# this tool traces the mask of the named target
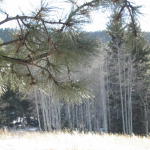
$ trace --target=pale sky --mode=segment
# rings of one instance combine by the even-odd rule
[[[12,16],[18,14],[20,14],[20,12],[29,13],[34,10],[40,6],[41,0],[3,0],[2,4],[0,6],[2,8],[8,12]],[[150,31],[150,0],[129,0],[135,3],[136,5],[140,5],[142,6],[141,11],[143,13],[139,18],[139,22],[140,20],[141,27],[143,31]],[[99,13],[93,12],[92,17],[92,23],[90,24],[85,26],[85,29],[89,31],[92,31],[103,30],[106,28],[106,24],[108,21],[109,14],[105,12],[101,12]],[[65,5],[62,3],[57,3],[57,7],[63,7],[63,11],[61,12],[67,12],[67,5]],[[44,0],[50,3],[49,4],[54,6],[54,3],[59,2],[64,0]],[[13,24],[8,24],[4,26],[0,26],[1,27],[8,27],[12,26],[15,27],[15,25]]]

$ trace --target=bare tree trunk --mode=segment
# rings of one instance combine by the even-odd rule
[[[126,133],[125,124],[124,108],[123,92],[122,89],[122,81],[121,68],[121,64],[120,55],[121,57],[119,50],[120,52],[119,46],[118,49],[118,67],[119,81],[120,93],[121,107],[122,117],[122,121],[123,133]]]
[[[102,110],[103,120],[102,118],[103,122],[103,130],[106,132],[108,132],[108,128],[107,115],[107,110],[106,95],[105,82],[104,71],[103,66],[104,68],[103,64],[104,65],[103,63],[102,66],[100,68],[100,93],[101,97],[99,98],[101,98],[102,106]]]
[[[35,90],[34,88],[34,93],[35,101],[36,109],[38,122],[39,128],[41,131],[41,125],[40,116],[38,103],[37,92],[36,88]]]
[[[128,114],[129,122],[128,120],[129,124],[129,134],[132,134],[133,130],[132,123],[132,77],[133,79],[132,75],[133,77],[133,72],[131,59],[129,56],[129,63],[130,67],[129,65],[128,76]]]
[[[109,82],[110,84],[109,76],[107,76],[111,73],[110,72],[108,65],[108,57],[107,55],[106,62],[106,74],[107,72],[106,77],[106,90],[107,88],[106,92],[107,91],[106,95],[107,99],[107,114],[108,128],[108,133],[110,131],[111,121],[110,107],[110,101],[109,97],[110,89]]]
[[[144,113],[145,127],[145,134],[148,135],[149,133],[149,128],[148,115],[148,105],[147,96],[146,99],[144,102]]]

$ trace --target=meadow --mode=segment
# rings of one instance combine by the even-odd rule
[[[0,150],[150,150],[150,137],[142,137],[131,135],[133,136],[121,135],[105,134],[87,133],[71,132],[73,133],[65,132],[14,132],[5,132],[1,131],[0,134]]]

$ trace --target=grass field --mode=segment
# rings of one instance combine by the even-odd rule
[[[87,134],[75,132],[71,133],[65,132],[39,133],[39,132],[34,133],[24,132],[2,132],[1,130],[0,135],[0,150],[150,150],[150,137],[125,136],[121,135],[113,135],[103,134],[103,135],[91,133],[87,133]]]

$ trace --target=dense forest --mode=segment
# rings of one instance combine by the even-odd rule
[[[148,54],[150,53],[149,44],[145,47],[146,41],[149,41],[150,37],[150,33],[141,33],[140,37],[137,42],[139,42],[138,52],[135,56],[135,51],[130,51],[131,44],[121,50],[119,55],[111,40],[121,39],[121,37],[117,37],[117,35],[113,35],[112,27],[111,23],[108,32],[103,31],[97,32],[89,32],[87,33],[90,38],[98,40],[103,45],[98,52],[100,53],[96,58],[95,62],[93,63],[92,68],[89,68],[81,75],[87,78],[90,83],[88,86],[92,89],[93,97],[92,99],[75,102],[71,100],[69,102],[64,99],[58,100],[52,100],[50,96],[40,89],[33,91],[28,95],[28,98],[24,98],[24,95],[18,91],[11,89],[11,85],[3,87],[3,93],[0,98],[0,123],[1,127],[6,126],[10,128],[17,128],[20,126],[21,128],[30,127],[39,127],[40,130],[56,130],[65,129],[70,130],[88,131],[132,134],[130,133],[141,134],[148,134],[150,127],[150,120],[149,116],[150,110],[150,104],[149,100],[150,94],[148,64],[150,60]],[[14,29],[0,29],[0,38],[6,42],[13,38]],[[117,26],[116,30],[119,31],[121,26]],[[128,37],[127,42],[129,42],[130,37]],[[132,54],[134,57],[134,62],[132,59]],[[111,49],[106,45],[110,45]]]
[[[66,12],[63,18],[61,11],[61,18],[54,17],[60,9],[54,8],[58,11],[53,11],[47,4],[42,1],[40,7],[30,14],[26,15],[25,14],[13,16],[13,17],[1,9],[1,13],[5,16],[0,22],[0,26],[15,20],[19,28],[15,29],[1,29],[0,32],[1,41],[0,46],[0,90],[1,94],[0,101],[0,124],[1,128],[6,127],[11,130],[20,128],[24,129],[27,127],[36,127],[40,130],[46,131],[66,129],[71,131],[76,130],[88,132],[89,131],[98,132],[148,135],[150,128],[150,48],[149,42],[150,34],[142,32],[137,18],[139,14],[139,7],[127,0],[93,0],[86,2],[79,3],[79,1],[67,0],[71,7],[70,12]],[[89,32],[83,31],[82,25],[90,22],[90,13],[99,9],[111,12],[106,31],[96,32]]]

